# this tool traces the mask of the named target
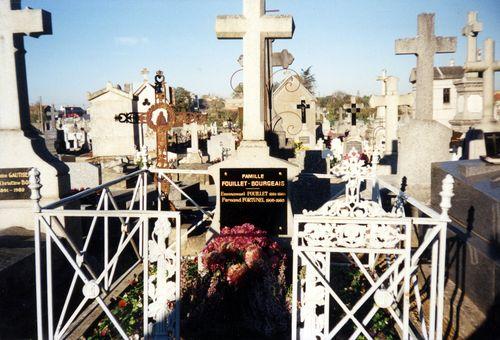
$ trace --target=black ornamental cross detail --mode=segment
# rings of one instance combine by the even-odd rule
[[[351,124],[352,126],[356,126],[356,115],[361,112],[361,107],[362,109],[363,105],[358,105],[355,100],[355,98],[351,98],[351,102],[350,106],[349,104],[344,105],[344,109],[347,110],[345,111],[351,114]]]
[[[300,109],[301,111],[301,115],[302,123],[305,124],[306,122],[306,110],[310,108],[310,104],[306,104],[306,102],[305,100],[301,100],[301,103],[297,105],[297,109]]]

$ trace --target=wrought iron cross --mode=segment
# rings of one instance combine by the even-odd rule
[[[168,131],[173,127],[181,126],[185,124],[196,122],[203,124],[207,117],[198,113],[186,112],[175,112],[174,109],[175,102],[173,93],[171,93],[171,102],[167,102],[166,94],[167,88],[164,75],[162,71],[157,71],[155,78],[155,103],[149,107],[148,112],[137,112],[121,113],[115,116],[115,120],[123,123],[142,124],[147,124],[156,134],[157,164],[157,168],[168,168],[168,141],[167,139]]]
[[[344,105],[344,109],[347,110],[345,111],[351,114],[351,124],[352,126],[356,126],[356,114],[357,114],[361,112],[361,108],[363,108],[363,106],[361,103],[359,106],[357,105],[355,97],[351,97],[351,102],[350,106],[349,104]]]
[[[301,103],[297,105],[297,109],[300,109],[301,111],[302,123],[305,124],[306,122],[306,110],[310,108],[310,104],[306,104],[306,102],[305,100],[301,100]]]

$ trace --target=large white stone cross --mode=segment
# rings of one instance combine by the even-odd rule
[[[484,41],[484,57],[482,61],[471,62],[467,62],[464,68],[466,72],[482,72],[483,78],[483,122],[489,122],[494,121],[494,94],[495,72],[500,70],[500,61],[495,60],[495,42],[490,37]]]
[[[477,35],[481,32],[483,27],[482,23],[477,21],[477,12],[471,11],[468,14],[468,20],[467,25],[463,27],[462,32],[463,36],[467,37],[467,57],[466,62],[473,62],[477,61]]]
[[[402,54],[415,54],[417,57],[417,68],[416,72],[417,76],[416,87],[416,119],[432,120],[433,114],[433,91],[434,69],[434,54],[439,53],[451,53],[456,51],[456,37],[436,37],[434,33],[434,14],[430,13],[418,14],[418,34],[416,38],[397,39],[395,43],[395,52],[397,55]]]
[[[411,106],[413,103],[413,98],[412,94],[398,95],[398,84],[399,78],[391,76],[386,76],[382,81],[384,84],[383,90],[381,96],[371,96],[369,103],[370,107],[376,107],[377,111],[381,107],[385,107],[385,150],[386,154],[391,154],[395,152],[394,145],[394,141],[397,140],[398,118],[398,107],[404,105]]]
[[[243,125],[243,140],[264,140],[265,100],[265,39],[277,39],[292,38],[294,29],[293,17],[288,15],[281,15],[269,16],[265,14],[265,0],[243,0],[243,15],[226,15],[217,17],[215,30],[218,39],[243,39],[243,53],[244,57],[243,78],[243,110],[244,114]]]
[[[23,34],[29,35],[37,37],[43,34],[51,34],[51,20],[50,13],[42,10],[26,9],[20,9],[20,1],[12,0],[0,0],[0,119],[0,129],[11,130],[16,130],[29,127],[29,119],[27,87],[24,57],[25,52],[23,41]]]

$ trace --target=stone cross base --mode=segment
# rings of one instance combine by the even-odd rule
[[[186,157],[185,157],[179,161],[179,163],[184,164],[199,164],[203,163],[203,158],[199,150],[193,150],[190,148],[188,148]]]
[[[429,120],[420,120],[416,119],[411,121],[400,127],[398,134],[398,153],[397,170],[399,179],[406,175],[408,187],[408,193],[426,204],[430,201],[431,173],[431,164],[435,162],[449,161],[451,157],[449,150],[449,145],[452,135],[452,131],[445,126],[435,121]]]
[[[67,166],[49,153],[45,146],[45,140],[38,136],[26,137],[21,130],[0,130],[0,139],[2,143],[0,150],[0,167],[5,169],[28,168],[36,167],[40,172],[40,181],[42,185],[41,192],[42,199],[47,203],[59,200],[64,195],[70,191],[70,184]],[[20,226],[29,229],[33,229],[34,225],[33,212],[33,202],[29,199],[22,199],[20,200],[0,200],[0,229],[16,226]]]
[[[250,169],[255,168],[259,169],[274,168],[284,168],[287,170],[288,186],[288,197],[291,197],[291,184],[293,179],[298,175],[299,171],[298,167],[291,163],[278,158],[271,157],[269,154],[269,148],[265,141],[255,140],[243,140],[237,150],[229,158],[222,162],[216,163],[208,168],[209,174],[214,180],[216,191],[216,206],[215,213],[211,227],[217,233],[220,229],[220,198],[221,194],[220,181],[220,169]],[[290,198],[287,203],[287,230],[282,234],[289,235],[293,229],[293,217]],[[207,239],[212,238],[212,232],[207,232]]]

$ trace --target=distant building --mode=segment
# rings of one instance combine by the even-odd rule
[[[450,128],[451,128],[449,121],[455,117],[457,110],[457,89],[453,82],[463,78],[464,74],[464,69],[460,66],[441,66],[439,67],[434,67],[433,98],[433,119]],[[410,77],[410,82],[414,85],[413,91],[415,94],[416,88],[416,82],[417,76],[415,67],[413,68]]]
[[[105,88],[92,93],[87,93],[89,104],[88,111],[90,115],[91,124],[91,135],[93,154],[94,157],[134,156],[138,142],[138,125],[126,123],[121,123],[115,120],[115,116],[121,113],[128,113],[133,111],[133,95],[131,87],[123,91],[119,85],[115,86],[108,82]]]
[[[65,118],[76,118],[81,117],[86,114],[86,112],[83,108],[74,106],[65,106],[67,107],[63,107],[62,117]]]

